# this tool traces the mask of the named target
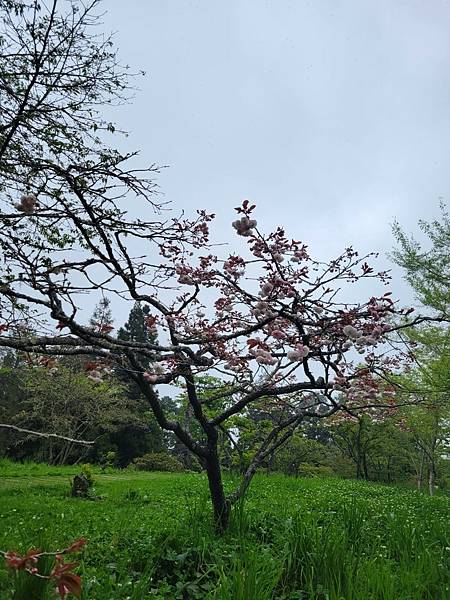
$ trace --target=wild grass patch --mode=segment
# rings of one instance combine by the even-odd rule
[[[205,477],[200,474],[160,474],[95,470],[96,488],[102,499],[96,502],[69,497],[69,484],[74,468],[64,468],[50,475],[51,468],[24,465],[13,478],[6,466],[7,484],[0,489],[0,548],[23,551],[37,544],[48,549],[60,548],[83,535],[88,540],[79,569],[84,585],[82,598],[86,600],[205,600],[420,600],[443,600],[449,597],[449,498],[442,496],[433,498],[399,488],[334,479],[297,479],[280,476],[257,476],[244,505],[235,509],[230,530],[220,538],[212,529]],[[2,566],[0,570],[0,597],[18,600],[54,599],[53,589],[12,592],[12,578]]]

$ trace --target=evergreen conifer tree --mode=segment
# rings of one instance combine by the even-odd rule
[[[116,374],[126,387],[126,393],[128,398],[136,402],[136,408],[139,418],[135,424],[130,424],[112,436],[112,441],[117,445],[119,458],[119,462],[123,465],[127,464],[134,458],[149,452],[160,452],[165,450],[164,434],[157,424],[153,414],[148,411],[148,405],[139,387],[132,377],[130,372],[119,366],[116,370]],[[147,324],[150,311],[148,306],[136,302],[130,311],[128,319],[123,327],[119,328],[117,335],[119,340],[147,343],[156,343],[156,334],[151,332]],[[144,368],[149,364],[148,357],[137,357]]]

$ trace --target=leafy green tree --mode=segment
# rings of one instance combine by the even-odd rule
[[[408,452],[411,448],[412,440],[409,434],[399,426],[395,415],[382,419],[373,419],[370,414],[362,414],[357,416],[339,420],[330,430],[333,441],[342,454],[353,462],[355,471],[354,475],[357,479],[378,480],[389,483],[408,480],[412,471],[408,458]]]
[[[9,364],[12,359],[12,353],[7,355],[4,365],[0,369],[0,422],[5,423],[10,423],[15,414],[23,396],[23,391],[21,385],[21,373],[19,369],[15,368]],[[4,429],[0,431],[0,456],[4,456],[7,452],[10,446],[14,443],[16,436],[13,432]]]
[[[382,481],[387,483],[406,482],[411,480],[414,470],[411,464],[410,457],[413,441],[411,434],[400,426],[398,415],[395,415],[382,421],[375,423],[372,431],[373,441],[367,454],[368,471],[368,475],[371,480]]]
[[[149,305],[143,305],[139,302],[135,302],[131,309],[127,320],[123,327],[120,327],[117,333],[117,339],[128,342],[136,342],[139,344],[155,344],[157,340],[156,332],[152,328]],[[142,396],[142,392],[136,382],[131,375],[130,371],[120,364],[116,369],[117,376],[127,385],[129,396],[136,399]],[[147,369],[151,363],[151,358],[146,354],[136,355],[136,358],[142,366],[142,368]]]
[[[368,415],[362,415],[357,417],[347,419],[336,425],[333,429],[333,440],[343,454],[353,461],[355,468],[355,477],[358,479],[369,479],[368,464],[368,454],[372,446],[375,442],[375,438],[373,428],[373,423],[371,419]]]
[[[309,439],[300,432],[296,432],[292,437],[279,451],[275,456],[274,465],[274,469],[289,475],[298,475],[302,465],[307,464],[316,467],[329,466],[329,448],[317,440]]]
[[[402,384],[407,393],[418,401],[415,406],[406,407],[404,411],[406,426],[413,436],[415,452],[411,453],[411,459],[417,474],[417,486],[421,490],[426,474],[428,478],[428,487],[430,495],[434,494],[437,479],[443,474],[439,472],[440,468],[445,469],[445,462],[441,462],[443,457],[448,461],[450,449],[450,338],[450,329],[428,327],[422,329],[418,332],[409,332],[409,338],[414,339],[418,346],[415,350],[416,368],[402,377]]]
[[[406,279],[413,289],[417,297],[422,304],[445,316],[450,318],[450,216],[442,203],[441,206],[441,218],[430,222],[419,220],[419,227],[428,240],[428,244],[425,249],[422,243],[405,233],[397,222],[393,225],[393,233],[398,245],[391,254],[393,261],[404,269]]]
[[[450,405],[450,328],[448,324],[450,317],[450,220],[448,212],[442,203],[440,219],[429,222],[421,220],[418,225],[428,241],[426,247],[412,237],[407,236],[396,222],[393,229],[398,246],[392,253],[393,260],[404,269],[406,279],[410,284],[420,302],[427,308],[433,316],[443,320],[440,325],[432,324],[404,330],[403,340],[412,351],[415,359],[414,369],[402,377],[402,383],[407,394],[417,400],[417,405],[405,410],[406,421],[413,434],[418,457],[412,459],[416,467],[418,485],[420,489],[426,470],[428,474],[429,494],[434,494],[438,466],[443,455],[448,457]]]
[[[73,439],[93,439],[113,431],[118,425],[133,419],[132,406],[124,401],[120,388],[107,380],[99,384],[93,382],[86,374],[61,366],[50,368],[35,367],[21,370],[21,384],[23,396],[11,418],[12,424],[40,432],[53,433]],[[67,440],[48,438],[49,439],[24,438],[17,438],[13,454],[17,457],[22,457],[32,450],[36,457],[51,464],[64,464],[84,459],[89,448],[83,449]]]

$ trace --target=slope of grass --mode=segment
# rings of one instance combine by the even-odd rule
[[[2,463],[0,470],[0,548],[24,551],[35,545],[48,549],[63,547],[83,535],[88,541],[79,569],[84,581],[83,599],[88,600],[184,600],[188,599],[231,600],[420,600],[443,600],[450,597],[448,576],[450,551],[449,533],[450,500],[445,497],[429,498],[411,491],[385,486],[333,479],[317,480],[296,479],[280,476],[256,477],[243,510],[235,510],[231,529],[224,537],[218,537],[211,527],[206,480],[204,475],[127,472],[95,470],[96,493],[103,498],[98,501],[73,499],[68,496],[70,478],[78,469]],[[0,572],[0,598],[13,598],[11,587],[13,580],[2,566]],[[16,600],[54,598],[53,589],[15,595]]]

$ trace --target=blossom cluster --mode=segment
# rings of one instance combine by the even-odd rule
[[[374,278],[384,283],[385,275],[377,272],[351,247],[345,249],[340,256],[326,263],[313,260],[304,242],[288,238],[283,228],[279,227],[267,235],[256,229],[257,223],[252,214],[255,206],[245,201],[237,209],[238,217],[231,225],[239,236],[246,238],[247,251],[222,257],[211,254],[208,242],[208,225],[213,215],[201,214],[195,225],[184,220],[174,221],[173,226],[180,231],[181,241],[169,236],[161,244],[161,253],[168,261],[160,265],[148,265],[139,272],[138,290],[147,297],[153,313],[147,317],[146,323],[149,333],[164,339],[164,344],[155,341],[151,349],[153,363],[140,374],[150,385],[176,382],[188,367],[195,375],[214,371],[239,383],[251,385],[260,377],[270,385],[288,383],[310,383],[314,390],[320,389],[331,397],[332,392],[347,392],[358,368],[352,360],[352,354],[363,354],[368,366],[376,363],[387,370],[388,365],[375,357],[376,349],[382,347],[390,329],[389,318],[397,310],[388,294],[359,303],[347,304],[339,301],[337,295],[343,283],[354,282],[364,278]],[[101,382],[107,367],[96,360],[87,370],[89,379],[97,383]],[[195,231],[196,243],[188,243],[191,226]],[[369,388],[362,395],[369,400],[372,393]],[[148,285],[144,285],[144,276],[149,273]]]
[[[233,228],[237,231],[238,235],[244,236],[246,237],[251,235],[253,230],[257,225],[257,221],[246,216],[244,216],[239,219],[235,220],[232,224]]]

